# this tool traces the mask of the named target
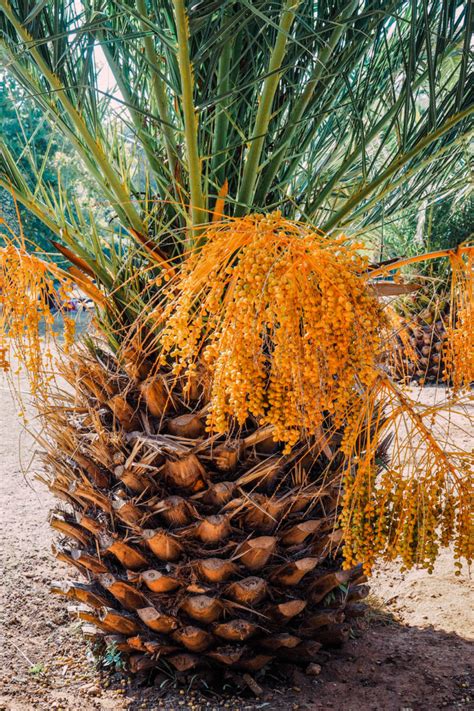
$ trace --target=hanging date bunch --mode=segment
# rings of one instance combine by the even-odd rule
[[[474,249],[450,254],[450,260],[452,272],[451,299],[452,303],[450,324],[447,330],[447,337],[444,350],[444,355],[446,364],[443,375],[446,380],[451,380],[455,390],[470,387],[474,381]]]
[[[304,433],[314,435],[329,414],[337,426],[342,423],[355,386],[369,388],[377,375],[376,366],[384,320],[382,309],[363,275],[368,265],[358,252],[358,245],[350,245],[344,238],[330,239],[307,226],[286,220],[277,212],[268,216],[254,215],[211,227],[205,232],[206,243],[188,261],[178,281],[172,279],[165,291],[169,300],[162,312],[164,330],[161,336],[163,366],[171,357],[176,374],[185,371],[191,378],[201,360],[212,373],[211,396],[207,423],[211,432],[224,433],[232,421],[242,427],[249,415],[273,427],[275,441],[284,441],[288,452]]]
[[[50,349],[45,347],[45,339],[54,338],[54,312],[60,310],[61,303],[68,300],[71,283],[65,274],[53,264],[47,263],[35,255],[27,252],[24,247],[18,247],[10,240],[0,251],[0,368],[7,373],[11,367],[11,348],[13,344],[15,356],[19,364],[24,366],[30,383],[32,394],[36,395],[47,387],[52,378],[52,354]],[[74,320],[64,316],[64,342],[66,350],[74,341]]]

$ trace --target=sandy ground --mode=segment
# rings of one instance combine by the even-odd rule
[[[393,564],[379,567],[372,582],[374,612],[368,629],[360,632],[340,651],[332,653],[315,678],[295,671],[290,687],[270,678],[263,683],[263,693],[258,697],[218,699],[178,688],[172,679],[162,676],[150,687],[146,678],[131,683],[117,674],[101,675],[94,667],[92,656],[75,622],[69,619],[64,601],[49,594],[48,589],[51,581],[70,576],[70,572],[55,561],[50,552],[53,537],[47,522],[47,513],[53,502],[50,493],[22,473],[32,454],[32,443],[21,431],[17,410],[5,381],[0,380],[0,553],[2,573],[0,607],[2,638],[0,646],[0,710],[25,711],[29,709],[73,710],[106,709],[230,709],[399,710],[474,709],[473,695],[469,685],[472,680],[474,625],[472,610],[472,582],[466,572],[456,578],[450,550],[443,552],[431,577],[426,571],[414,570],[402,575]],[[469,444],[469,432],[459,433],[465,446]],[[433,388],[426,397],[433,399],[437,393]]]

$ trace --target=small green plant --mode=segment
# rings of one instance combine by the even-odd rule
[[[36,677],[40,676],[44,673],[45,669],[43,664],[40,663],[32,665],[29,669],[29,674]]]
[[[115,643],[111,643],[113,644],[107,645],[102,661],[102,663],[105,668],[109,668],[115,671],[122,671],[124,668],[124,662],[123,657],[120,651],[117,647]]]

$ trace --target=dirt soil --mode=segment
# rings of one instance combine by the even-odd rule
[[[466,571],[456,578],[452,553],[444,550],[432,575],[420,569],[401,574],[395,565],[380,565],[372,582],[370,622],[367,629],[359,631],[342,650],[333,652],[322,660],[320,673],[312,677],[297,671],[284,683],[277,677],[255,678],[262,688],[261,695],[232,693],[225,699],[180,687],[174,679],[162,674],[151,684],[147,676],[130,682],[126,676],[114,671],[105,674],[96,670],[93,658],[76,622],[69,618],[65,601],[48,593],[50,582],[70,577],[70,571],[51,556],[52,533],[47,522],[47,514],[54,501],[48,491],[23,473],[33,451],[32,441],[21,433],[17,405],[13,402],[6,382],[0,379],[0,556],[2,569],[0,611],[2,638],[0,645],[0,710],[25,711],[29,709],[73,710],[118,709],[191,709],[208,711],[226,709],[296,709],[356,711],[375,710],[425,710],[474,708],[474,696],[472,692],[474,623],[472,612],[472,581]],[[465,446],[469,446],[469,431],[459,432]],[[426,397],[433,399],[437,393],[433,388]]]

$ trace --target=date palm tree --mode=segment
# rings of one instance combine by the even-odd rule
[[[405,563],[432,564],[438,545],[456,537],[459,555],[467,555],[463,453],[446,455],[415,406],[379,369],[387,323],[369,281],[385,269],[368,263],[360,241],[416,203],[462,184],[468,169],[466,146],[472,123],[469,44],[473,5],[456,0],[276,0],[196,0],[90,0],[61,3],[0,0],[1,54],[7,68],[75,152],[110,220],[106,224],[74,197],[73,186],[53,187],[43,179],[43,163],[35,161],[34,136],[25,136],[22,156],[2,142],[0,184],[53,232],[52,249],[64,258],[62,269],[29,252],[28,235],[16,244],[10,236],[3,256],[4,325],[21,340],[34,313],[47,314],[45,297],[53,277],[78,284],[95,302],[96,331],[61,366],[70,389],[40,389],[38,399],[44,422],[44,480],[64,504],[51,514],[51,525],[60,533],[56,555],[79,570],[88,582],[57,583],[53,590],[77,602],[79,618],[129,656],[133,671],[156,665],[164,656],[180,672],[214,664],[256,671],[276,658],[311,662],[320,647],[343,642],[367,592],[366,576],[377,554],[402,555]],[[390,430],[401,411],[412,427],[398,435],[389,463]],[[414,429],[422,442],[415,466],[402,446]],[[16,297],[34,282],[35,304]],[[39,368],[30,339],[27,350],[33,371]],[[465,277],[465,251],[457,268]]]

